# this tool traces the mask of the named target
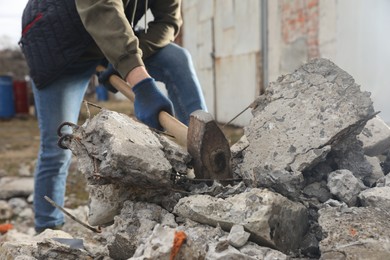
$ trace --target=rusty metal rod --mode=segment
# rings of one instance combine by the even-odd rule
[[[52,200],[49,197],[45,196],[44,197],[51,205],[60,210],[65,214],[78,223],[90,230],[97,233],[101,233],[102,231],[100,227],[95,228],[85,223],[78,219],[74,216],[65,210],[65,209],[58,205]]]

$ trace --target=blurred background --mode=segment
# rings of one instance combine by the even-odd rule
[[[385,0],[246,0],[184,0],[183,5],[184,26],[183,31],[183,45],[189,49],[193,56],[209,107],[219,121],[228,121],[240,110],[249,105],[257,95],[267,87],[268,83],[276,80],[280,75],[293,72],[296,68],[310,59],[320,57],[327,58],[353,76],[362,89],[371,92],[375,109],[381,111],[380,115],[386,122],[390,122],[390,107],[389,96],[390,78],[386,75],[390,69],[390,37],[388,33],[390,22],[390,1]],[[246,125],[252,116],[248,113],[233,122],[241,125]]]
[[[183,10],[184,25],[177,41],[191,52],[203,89],[209,110],[219,122],[226,123],[251,103],[267,87],[268,83],[274,81],[281,75],[292,72],[298,67],[310,59],[320,57],[327,58],[353,76],[362,89],[371,92],[375,108],[386,122],[390,123],[390,102],[388,102],[390,79],[386,74],[390,68],[390,37],[388,33],[388,27],[390,23],[390,1],[385,0],[223,0],[183,0]],[[29,80],[27,70],[17,44],[21,30],[20,19],[26,0],[9,1],[0,0],[0,75],[10,75],[15,80]],[[249,110],[232,122],[238,126],[245,126],[251,118]]]

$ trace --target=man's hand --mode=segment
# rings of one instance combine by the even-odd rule
[[[160,111],[165,111],[172,115],[173,115],[173,106],[171,102],[157,87],[153,78],[146,78],[137,83],[132,89],[135,95],[134,108],[136,117],[142,122],[151,127],[159,130],[163,130],[163,129],[159,122],[158,116]]]
[[[116,71],[112,65],[113,64],[109,64],[107,68],[103,71],[101,72],[97,72],[96,74],[98,77],[99,84],[103,85],[106,89],[114,93],[117,93],[118,91],[115,87],[110,84],[109,79],[111,75],[115,75],[120,76],[118,72]]]

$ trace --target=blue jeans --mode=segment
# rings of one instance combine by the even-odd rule
[[[147,70],[154,79],[165,84],[169,98],[173,103],[175,115],[180,121],[188,126],[190,114],[196,110],[202,110],[207,111],[206,105],[198,79],[193,66],[192,59],[188,51],[175,44],[170,44],[144,61]]]
[[[98,61],[73,64],[56,80],[41,90],[37,89],[33,83],[33,90],[40,131],[40,148],[35,173],[34,201],[35,221],[35,227],[37,231],[64,224],[64,216],[62,212],[54,207],[45,200],[43,196],[48,196],[60,206],[64,206],[64,200],[67,176],[71,158],[71,151],[59,148],[57,144],[58,139],[57,132],[58,126],[65,121],[75,123],[77,122],[83,98],[87,88],[89,80],[95,71]],[[184,49],[174,44],[170,44],[145,60],[145,66],[152,77],[165,84],[169,98],[173,102],[176,118],[188,125],[189,114],[198,109],[207,110],[200,86],[189,53]],[[70,129],[63,128],[63,133],[70,132]]]

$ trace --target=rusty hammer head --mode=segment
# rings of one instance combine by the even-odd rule
[[[231,161],[231,153],[229,144],[225,136],[210,114],[201,110],[197,110],[191,114],[188,130],[187,139],[187,149],[193,160],[193,165],[196,179],[206,179],[223,180],[232,178]]]

